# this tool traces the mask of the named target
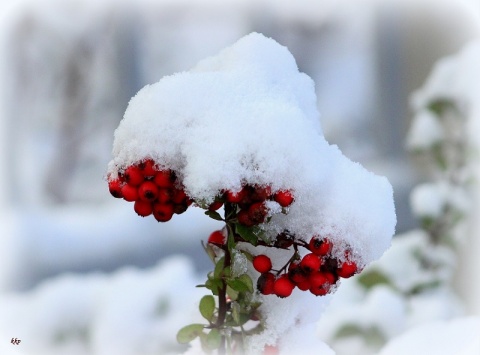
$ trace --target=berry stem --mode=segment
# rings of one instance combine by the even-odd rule
[[[230,241],[234,241],[234,232],[233,223],[232,219],[226,216],[235,216],[236,211],[234,205],[230,203],[225,203],[225,220],[228,232],[227,243],[226,247],[224,249],[224,268],[230,267],[232,263],[232,252],[231,247],[236,245]],[[227,284],[225,279],[222,279],[222,285],[218,293],[219,304],[218,311],[218,316],[216,324],[216,329],[221,329],[224,325],[227,313]],[[217,354],[224,355],[226,352],[226,335],[222,334],[220,346]]]

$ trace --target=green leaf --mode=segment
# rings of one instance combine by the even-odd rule
[[[200,335],[203,331],[204,327],[202,324],[190,324],[180,329],[177,334],[177,341],[182,344],[185,344],[190,342]]]
[[[252,279],[246,274],[242,274],[238,279],[247,286],[249,292],[254,292],[254,288]]]
[[[248,261],[252,262],[254,257],[252,254],[247,251],[243,250],[240,250],[241,253],[244,254]]]
[[[231,307],[232,311],[232,315],[234,322],[238,324],[240,321],[240,313],[241,309],[239,304],[237,302],[233,302]]]
[[[219,290],[222,286],[222,284],[221,280],[217,279],[210,279],[206,281],[205,286],[207,289],[211,290],[214,295],[218,295],[219,291]]]
[[[221,257],[217,262],[214,269],[214,278],[217,279],[221,278],[223,274],[224,267],[225,261],[225,257]]]
[[[447,99],[437,99],[437,100],[430,102],[428,106],[427,105],[427,109],[438,116],[442,116],[448,109],[452,109],[455,107],[453,102]]]
[[[236,233],[240,235],[242,239],[251,244],[254,246],[256,246],[258,242],[258,238],[254,231],[251,227],[247,227],[242,225],[236,222],[235,227]]]
[[[357,279],[358,281],[364,288],[369,289],[377,285],[383,284],[391,286],[391,282],[387,276],[380,271],[378,270],[373,270],[369,271],[366,271],[360,274]]]
[[[209,243],[205,244],[203,241],[201,242],[202,246],[209,257],[214,264],[215,262],[216,254],[213,248],[213,246]]]
[[[203,297],[202,298],[199,305],[199,309],[201,314],[206,320],[210,322],[212,320],[215,309],[215,302],[214,297],[210,295],[207,295]]]
[[[382,332],[375,326],[367,327],[361,327],[358,325],[349,323],[351,324],[346,324],[341,327],[335,334],[335,338],[339,339],[343,338],[356,337],[360,336],[366,340],[370,344],[374,346],[378,346],[385,343],[386,339]]]
[[[231,287],[227,286],[226,292],[228,296],[229,296],[232,301],[236,301],[238,299],[239,293],[239,292],[232,289]]]
[[[225,326],[230,327],[238,327],[243,325],[249,321],[250,319],[250,314],[244,313],[245,312],[241,312],[233,318],[233,313],[231,317],[227,318],[227,321],[225,322]]]
[[[238,292],[254,292],[253,283],[251,279],[248,275],[244,274],[239,277],[234,279],[228,279],[227,282],[228,286],[229,286],[234,290]]]
[[[232,233],[229,233],[228,237],[227,238],[227,247],[230,252],[234,250],[236,246],[235,241],[235,239]]]
[[[221,335],[218,329],[212,329],[208,334],[206,338],[206,344],[208,348],[212,350],[217,349],[220,347],[221,341]]]
[[[205,214],[211,218],[215,220],[222,221],[224,220],[218,212],[214,211],[207,210],[206,212],[205,210]]]

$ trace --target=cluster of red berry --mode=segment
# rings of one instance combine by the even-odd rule
[[[294,288],[296,287],[303,291],[308,291],[317,296],[322,296],[327,294],[340,278],[348,278],[354,275],[358,270],[356,263],[349,259],[349,252],[345,252],[345,260],[341,262],[331,255],[332,247],[332,242],[325,238],[313,236],[309,244],[303,245],[308,248],[310,252],[301,258],[293,258],[282,268],[275,275],[272,271],[272,263],[270,258],[266,255],[258,255],[253,258],[253,265],[256,270],[261,273],[257,283],[257,289],[264,295],[274,294],[282,298],[290,296]]]
[[[223,196],[225,201],[233,204],[237,204],[239,208],[237,215],[237,219],[239,223],[245,226],[250,227],[264,222],[268,213],[266,202],[267,200],[271,200],[275,201],[283,207],[288,207],[294,200],[293,194],[287,190],[282,190],[272,193],[270,186],[260,186],[245,184],[241,190],[235,193],[231,191],[226,191]]]
[[[117,198],[122,198],[130,202],[134,202],[134,210],[140,216],[145,217],[153,214],[154,218],[160,222],[165,222],[170,220],[174,214],[180,214],[186,211],[193,201],[189,199],[178,180],[174,171],[167,169],[163,170],[157,168],[153,160],[149,159],[129,166],[123,172],[119,173],[118,178],[108,180],[110,193]]]

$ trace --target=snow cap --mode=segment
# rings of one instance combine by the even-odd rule
[[[306,74],[299,72],[295,60],[287,48],[258,33],[251,33],[213,57],[203,60],[190,70],[162,78],[159,82],[143,87],[130,102],[124,117],[115,133],[113,160],[109,163],[108,176],[113,177],[130,165],[151,157],[160,166],[174,170],[183,183],[189,196],[196,200],[212,201],[221,190],[238,191],[244,183],[270,186],[273,190],[290,189],[296,198],[287,215],[275,214],[270,223],[263,225],[267,232],[275,233],[287,229],[307,241],[315,234],[328,236],[338,248],[334,252],[343,253],[347,245],[351,249],[353,258],[362,266],[381,256],[390,244],[396,221],[391,186],[385,178],[376,176],[345,157],[336,146],[329,145],[324,138],[320,124],[313,81]]]

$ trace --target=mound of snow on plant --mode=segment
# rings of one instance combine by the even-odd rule
[[[317,109],[313,82],[307,75],[299,72],[294,58],[286,48],[258,33],[252,33],[213,57],[204,60],[191,70],[165,77],[155,84],[146,86],[131,100],[124,117],[115,133],[113,157],[107,173],[114,176],[125,167],[150,157],[161,166],[175,170],[182,179],[189,196],[196,200],[212,201],[219,191],[226,189],[239,191],[242,183],[269,185],[274,189],[292,189],[296,199],[287,216],[275,217],[269,228],[286,229],[307,240],[314,234],[329,235],[336,245],[349,244],[359,264],[364,265],[381,256],[390,244],[396,222],[391,186],[385,178],[376,176],[344,157],[336,146],[329,145],[323,136]]]
[[[289,189],[295,198],[286,215],[281,213],[274,214],[271,220],[260,227],[273,237],[285,229],[308,242],[314,234],[328,237],[334,245],[333,256],[341,261],[345,259],[345,250],[350,250],[350,257],[361,268],[381,256],[390,244],[396,222],[392,189],[387,179],[366,171],[362,166],[347,159],[336,146],[328,144],[322,133],[313,82],[306,74],[299,72],[294,58],[286,48],[258,33],[252,33],[218,54],[202,61],[189,71],[165,77],[156,83],[145,87],[130,101],[124,117],[115,133],[113,156],[106,173],[113,180],[129,166],[145,159],[153,159],[160,168],[172,169],[183,183],[186,192],[195,201],[211,202],[224,190],[239,191],[243,184],[270,186],[272,191]],[[290,298],[262,297],[262,310],[266,320],[264,333],[254,336],[247,347],[250,353],[260,352],[265,344],[274,345],[297,328],[313,335],[313,330],[306,325],[317,320],[330,297],[317,298],[304,292],[294,292]],[[272,201],[268,206],[277,213],[281,207]],[[278,258],[286,258],[279,249]]]

